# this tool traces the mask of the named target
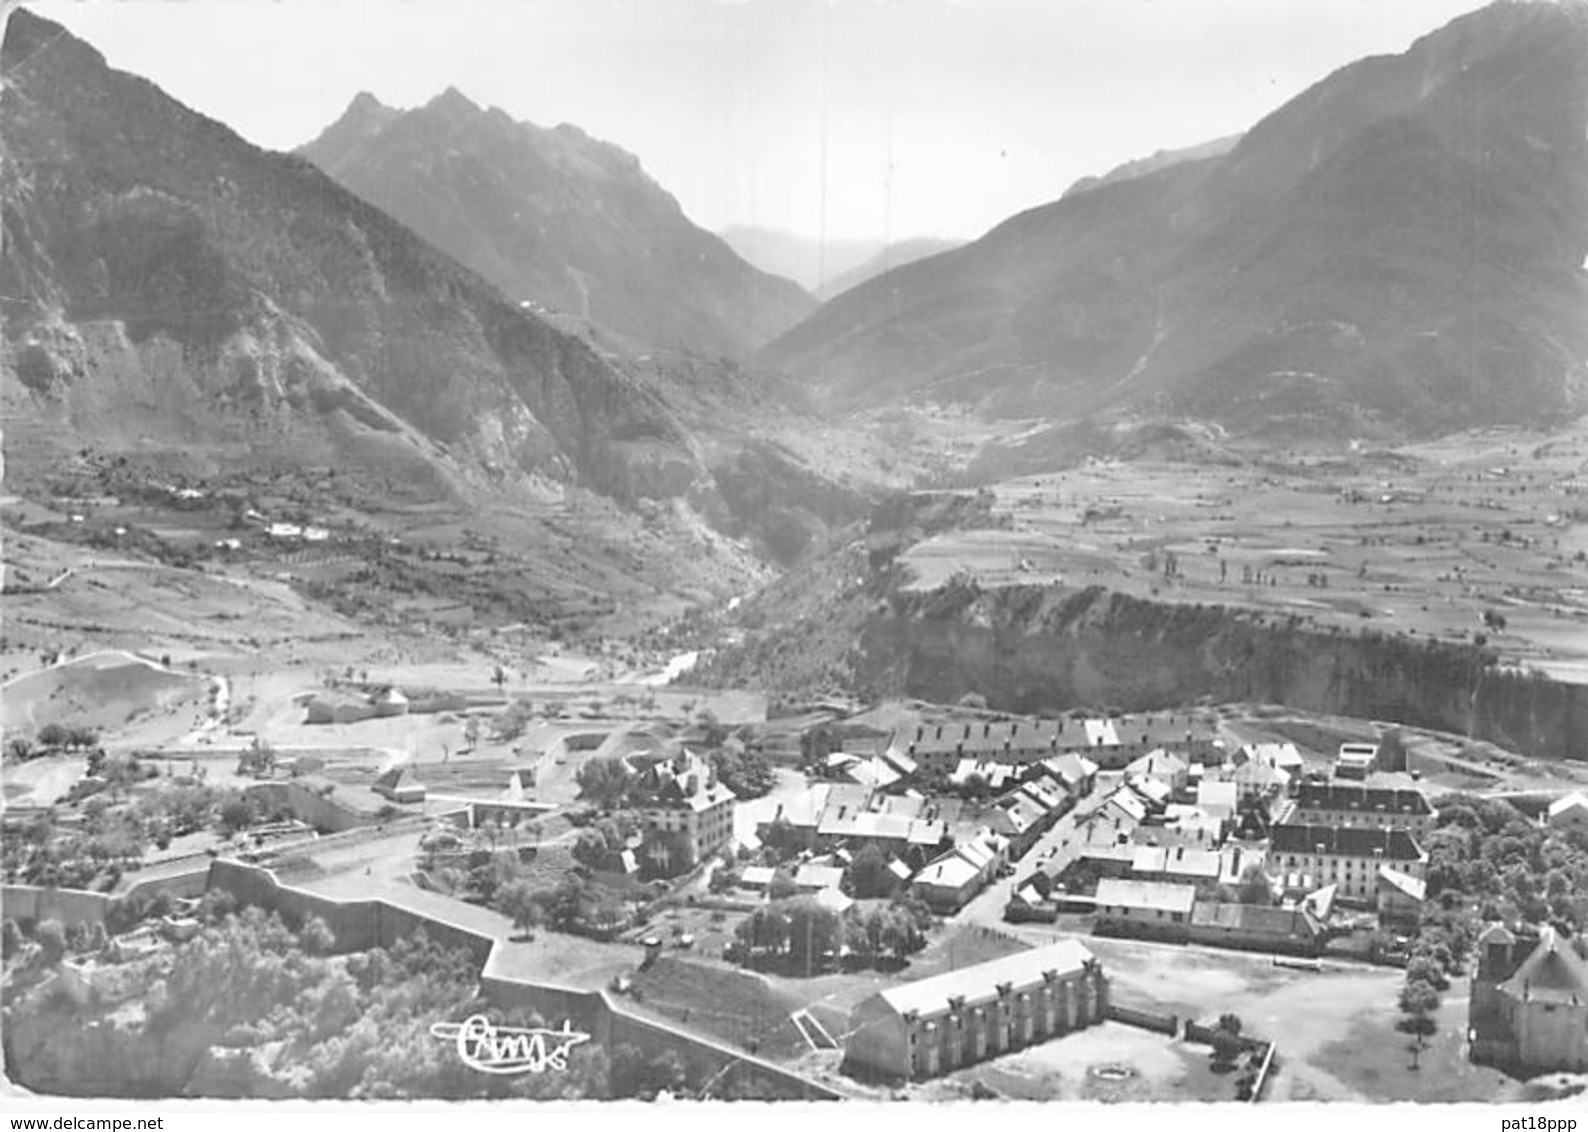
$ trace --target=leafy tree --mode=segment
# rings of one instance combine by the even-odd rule
[[[1051,896],[1054,884],[1051,876],[1046,872],[1039,869],[1031,878],[1032,886],[1040,897],[1046,899]]]
[[[792,877],[785,870],[779,870],[774,875],[768,886],[768,898],[774,901],[785,901],[791,899],[797,895],[799,890]]]
[[[299,938],[305,951],[311,955],[320,956],[329,955],[335,950],[335,936],[324,919],[316,915],[311,915],[305,921],[299,931]]]
[[[1273,904],[1273,893],[1270,881],[1260,865],[1252,864],[1243,873],[1237,891],[1237,899],[1239,903],[1250,905],[1265,906]]]
[[[960,785],[959,791],[962,796],[969,800],[980,800],[986,798],[990,792],[990,785],[988,779],[983,775],[977,772],[972,772],[965,777]]]
[[[53,967],[64,957],[67,947],[67,934],[60,919],[50,918],[39,923],[34,932],[35,939],[41,945],[43,961]]]
[[[1449,981],[1441,964],[1433,956],[1426,952],[1422,952],[1413,956],[1406,969],[1406,979],[1407,983],[1422,982],[1438,990],[1448,989]]]
[[[277,757],[274,748],[267,742],[256,736],[248,749],[240,756],[238,770],[239,774],[244,774],[254,777],[266,777],[275,771]]]
[[[52,722],[41,728],[36,739],[40,745],[47,748],[64,748],[69,742],[71,735],[67,728],[58,723]]]
[[[622,804],[627,797],[630,789],[632,776],[626,763],[619,756],[602,756],[587,760],[577,773],[576,778],[582,797],[586,797],[606,809],[610,809]]]
[[[1222,1028],[1217,1028],[1211,1033],[1212,1061],[1216,1067],[1227,1067],[1234,1064],[1243,1048],[1239,1034]]]
[[[708,749],[716,749],[722,747],[729,734],[728,729],[722,725],[715,713],[708,708],[702,708],[696,718],[696,722],[701,731],[701,745]]]
[[[1413,1068],[1417,1068],[1421,1050],[1425,1047],[1427,1037],[1436,1031],[1437,1027],[1432,1015],[1439,1005],[1439,994],[1433,986],[1420,980],[1408,980],[1400,994],[1398,1005],[1403,1017],[1397,1027],[1415,1036]]]
[[[517,879],[499,888],[496,894],[495,907],[511,919],[515,927],[526,934],[539,925],[544,914],[542,898],[527,880]]]
[[[828,955],[838,955],[844,941],[842,919],[834,910],[810,898],[801,898],[788,901],[785,912],[788,918],[789,957],[796,967],[814,971],[824,964]]]
[[[845,875],[845,885],[850,894],[859,899],[885,898],[895,886],[896,878],[890,870],[888,856],[874,843],[869,843],[856,854]]]
[[[736,937],[747,952],[780,955],[786,950],[789,940],[790,922],[781,903],[759,907],[738,925],[735,931]]]
[[[599,831],[593,828],[586,828],[579,831],[572,853],[574,859],[593,869],[601,869],[609,858],[608,842]]]
[[[773,852],[778,860],[787,860],[798,852],[800,847],[799,834],[786,818],[779,816],[768,825],[762,839],[763,845]]]
[[[18,762],[28,760],[33,754],[33,743],[24,736],[15,736],[7,740],[5,749],[7,757]]]
[[[256,812],[252,802],[246,795],[236,794],[229,799],[220,807],[219,816],[223,830],[228,834],[234,834],[248,827],[255,820]]]

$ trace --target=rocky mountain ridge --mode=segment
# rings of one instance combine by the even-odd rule
[[[354,192],[384,210],[495,285],[513,301],[587,320],[634,354],[662,348],[741,358],[812,310],[815,302],[794,283],[751,267],[718,237],[692,224],[675,199],[647,175],[634,155],[568,124],[547,128],[515,120],[500,108],[483,108],[452,87],[422,106],[405,111],[384,106],[369,92],[359,93],[339,119],[298,152]]]
[[[841,296],[762,351],[760,359],[810,384],[834,411],[909,401],[963,401],[995,416],[1044,417],[1057,423],[1115,414],[1208,421],[1233,430],[1274,437],[1429,435],[1479,424],[1558,421],[1588,408],[1588,97],[1588,4],[1499,1],[1420,39],[1401,55],[1365,59],[1339,70],[1255,125],[1230,151],[1102,185],[1015,216],[967,247],[901,268]]]

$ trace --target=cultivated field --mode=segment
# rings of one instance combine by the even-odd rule
[[[919,588],[931,588],[966,570],[985,585],[1056,582],[1078,587],[1094,585],[1168,601],[1251,607],[1316,623],[1455,640],[1484,635],[1508,663],[1535,668],[1570,681],[1588,674],[1588,437],[1580,430],[1552,437],[1495,431],[1348,459],[1295,456],[1292,460],[1217,464],[1091,462],[1077,469],[999,483],[995,510],[1013,518],[1012,530],[953,531],[927,539],[905,555]]]

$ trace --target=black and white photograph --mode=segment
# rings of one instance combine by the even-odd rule
[[[5,0],[0,5],[0,932],[0,1104],[10,1128],[188,1131],[184,1111],[338,1122],[363,1112],[479,1114],[490,1125],[585,1111],[749,1119],[1026,1112],[1020,1119],[1189,1119],[1196,1130],[1320,1118],[1378,1129],[1428,1117],[1494,1132],[1572,1132],[1588,1101],[1588,0]]]

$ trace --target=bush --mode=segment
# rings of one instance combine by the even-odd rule
[[[35,930],[35,938],[42,948],[42,956],[45,963],[55,966],[63,957],[67,948],[67,935],[65,927],[59,919],[51,918],[40,922]]]

